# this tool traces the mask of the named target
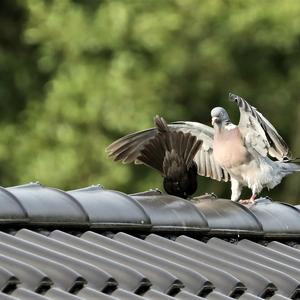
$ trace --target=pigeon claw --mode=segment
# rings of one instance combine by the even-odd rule
[[[240,204],[251,204],[255,203],[255,200],[252,200],[251,198],[249,199],[242,199],[238,201]]]
[[[237,202],[247,207],[250,207],[254,205],[255,203],[256,202],[254,197],[252,197],[249,199],[242,200],[242,199]]]

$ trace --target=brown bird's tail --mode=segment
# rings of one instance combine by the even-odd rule
[[[157,130],[156,135],[152,138],[143,146],[137,159],[141,162],[161,172],[163,176],[168,176],[170,171],[174,165],[180,165],[182,168],[189,169],[193,163],[193,159],[202,144],[196,137],[189,133],[184,133],[180,131],[171,131],[166,122],[162,117],[156,116],[154,120]]]

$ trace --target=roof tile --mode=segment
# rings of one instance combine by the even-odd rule
[[[143,228],[151,226],[149,217],[138,203],[130,196],[117,191],[107,190],[98,185],[71,191],[67,193],[73,197],[74,197],[88,215],[91,228],[101,228],[105,227],[106,229],[111,228]]]
[[[91,286],[96,286],[99,288],[106,289],[108,284],[109,286],[113,285],[116,286],[116,281],[112,277],[112,276],[98,268],[93,265],[84,263],[82,260],[76,259],[65,253],[58,248],[53,251],[47,242],[48,238],[40,234],[24,229],[17,232],[14,237],[6,234],[0,233],[1,240],[6,242],[6,244],[23,249],[26,251],[40,255],[42,257],[58,262],[63,265],[66,266],[77,273],[83,275],[84,284],[87,280]],[[39,241],[39,242],[34,242],[32,236],[35,236]],[[46,242],[44,244],[38,243],[42,241]],[[62,282],[62,277],[58,279]],[[64,281],[68,280],[67,277]],[[69,290],[66,287],[65,290]]]
[[[187,300],[208,299],[219,300],[237,298],[244,300],[272,299],[279,300],[300,298],[300,252],[299,247],[300,228],[299,221],[300,211],[292,206],[263,199],[249,208],[225,199],[215,199],[205,196],[191,202],[175,197],[162,194],[155,191],[129,195],[95,186],[68,192],[61,191],[36,184],[30,184],[6,189],[0,187],[0,264],[0,300],[54,299],[58,300],[131,299],[183,299]]]
[[[16,236],[20,238],[27,246],[31,244],[36,246],[36,250],[32,249],[32,250],[58,261],[62,262],[70,267],[83,274],[84,278],[87,279],[90,286],[101,291],[116,287],[116,281],[112,278],[115,278],[120,285],[130,290],[135,290],[144,282],[144,278],[142,274],[131,268],[123,266],[105,257],[103,252],[97,256],[82,250],[76,247],[72,247],[65,242],[61,242],[53,238],[49,238],[35,232],[23,229],[17,232]]]
[[[49,278],[58,286],[64,290],[71,291],[79,286],[83,286],[86,282],[84,278],[78,273],[66,266],[56,261],[51,260],[46,258],[39,255],[33,250],[33,252],[29,252],[24,250],[21,244],[13,246],[9,245],[3,239],[3,234],[4,233],[0,232],[1,236],[0,248],[0,252],[6,256],[10,257],[33,266],[38,269],[46,273]],[[44,267],[47,266],[47,268]]]
[[[55,300],[81,300],[83,299],[73,294],[69,293],[68,293],[65,291],[55,287],[56,288],[52,288],[46,292],[45,296],[50,299]]]
[[[247,249],[244,249],[240,247],[217,238],[212,238],[207,242],[214,247],[219,247],[225,252],[229,253],[233,253],[237,257],[244,258],[245,267],[246,266],[254,271],[258,272],[271,280],[275,285],[280,293],[288,297],[295,297],[296,294],[298,294],[299,287],[299,281],[295,279],[294,275],[298,278],[298,272],[294,269],[287,265],[281,264],[271,259],[252,252]]]
[[[139,270],[145,274],[150,280],[154,288],[165,293],[171,294],[184,286],[182,283],[177,277],[158,266],[152,265],[150,258],[154,260],[156,259],[150,254],[144,252],[120,242],[96,233],[89,231],[82,234],[80,239],[91,243],[95,246],[89,245],[89,250],[93,253],[99,253],[98,247],[101,246],[118,253],[126,253],[126,255],[136,260],[134,266]],[[132,264],[132,260],[128,262]]]
[[[205,217],[207,221],[212,235],[217,233],[225,235],[235,233],[241,235],[246,234],[255,235],[257,236],[264,233],[262,231],[262,226],[253,213],[248,209],[244,206],[236,202],[231,201],[224,199],[217,199],[211,197],[207,198],[202,198],[198,201],[193,200],[194,204]]]
[[[120,232],[112,237],[116,240],[145,252],[145,260],[157,266],[161,266],[171,273],[175,274],[184,285],[185,287],[184,289],[197,295],[205,295],[209,293],[214,288],[213,284],[209,281],[205,275],[198,271],[198,272],[191,270],[189,267],[181,265],[177,263],[171,262],[167,259],[161,257],[162,255],[163,249],[159,249],[153,245],[142,240],[121,232]],[[147,255],[149,252],[151,256]]]
[[[193,231],[191,230],[204,231],[209,231],[207,221],[203,215],[199,210],[195,209],[195,206],[191,202],[181,198],[173,196],[158,193],[157,195],[153,195],[153,193],[150,195],[145,194],[141,195],[137,194],[132,196],[143,208],[150,217],[151,222],[153,230],[172,230],[173,232],[177,230],[186,230]]]
[[[87,225],[87,216],[75,199],[63,191],[57,189],[45,187],[38,183],[32,183],[8,188],[6,189],[15,196],[24,208],[26,212],[31,224],[43,225],[44,224],[51,224],[52,226],[65,225],[63,226],[78,224],[75,226]],[[0,194],[1,199],[4,194]]]
[[[37,268],[34,267],[28,264],[1,254],[0,255],[0,266],[8,270],[17,277],[20,281],[22,287],[28,289],[32,291],[41,292],[50,288],[53,283],[51,279],[43,272]]]
[[[11,294],[15,297],[21,300],[48,300],[50,299],[42,295],[36,293],[30,290],[29,290],[22,288],[18,288]]]
[[[84,299],[85,300],[115,300],[118,299],[112,296],[98,291],[94,289],[87,287],[82,288],[77,294],[77,296]]]
[[[165,248],[169,248],[176,252],[187,256],[190,260],[191,258],[195,261],[203,261],[210,265],[215,267],[221,277],[212,279],[212,281],[216,286],[216,290],[226,295],[236,297],[241,294],[247,289],[257,295],[262,295],[266,294],[266,291],[272,291],[276,288],[269,280],[257,273],[238,265],[234,262],[228,262],[224,257],[216,255],[214,251],[204,243],[185,237],[181,237],[181,241],[185,238],[184,244],[180,244],[180,240],[175,242],[156,236],[151,235],[146,238],[155,244],[159,244]],[[224,273],[234,276],[235,281],[225,276]],[[195,248],[191,243],[197,246]]]
[[[275,238],[284,236],[285,237],[300,237],[300,224],[299,219],[300,215],[300,211],[293,206],[285,203],[273,202],[268,199],[262,199],[256,203],[258,204],[251,206],[250,210],[256,217],[262,225],[262,228],[266,237],[271,237]]]
[[[10,295],[6,294],[2,292],[0,292],[0,300],[19,300],[19,299]]]

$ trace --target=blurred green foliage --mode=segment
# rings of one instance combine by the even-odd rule
[[[98,183],[108,188],[129,192],[135,192],[155,187],[162,187],[160,175],[143,166],[131,166],[119,164],[108,160],[104,148],[115,139],[128,133],[152,126],[153,115],[163,115],[168,121],[189,120],[210,124],[210,109],[215,106],[223,106],[229,109],[234,121],[238,122],[238,109],[227,100],[228,91],[232,91],[246,98],[270,120],[289,143],[295,156],[300,155],[300,51],[300,2],[296,0],[247,0],[82,0],[1,0],[0,5],[0,164],[1,185],[15,185],[37,180],[46,185],[67,189],[72,189]],[[287,179],[269,194],[276,200],[300,203],[300,177],[296,174]],[[220,196],[229,197],[229,184],[215,182],[205,178],[199,178],[199,193],[214,192]]]

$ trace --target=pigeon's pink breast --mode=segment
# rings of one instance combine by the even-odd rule
[[[242,137],[238,127],[230,130],[224,130],[215,133],[213,145],[213,152],[214,158],[217,163],[224,168],[229,169],[247,163],[249,160],[249,154],[247,150],[244,145]]]

